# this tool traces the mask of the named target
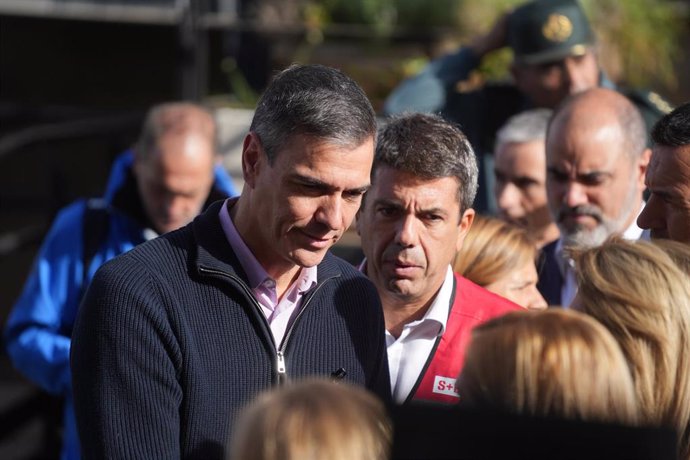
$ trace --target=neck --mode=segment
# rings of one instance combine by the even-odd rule
[[[434,300],[435,295],[430,298],[425,300],[413,301],[408,300],[392,295],[382,293],[381,298],[385,322],[385,326],[387,331],[396,338],[400,336],[405,325],[423,318]]]
[[[540,249],[546,245],[558,239],[560,235],[560,232],[557,225],[553,222],[546,226],[542,228],[538,233],[536,237],[536,244],[538,249]]]
[[[271,252],[271,245],[267,242],[263,240],[261,232],[256,230],[260,228],[259,223],[255,222],[255,217],[250,211],[250,206],[248,197],[243,193],[234,205],[229,210],[231,218],[240,236],[257,260],[267,273],[276,283],[277,298],[281,298],[285,292],[298,276],[301,268],[293,262],[287,259],[283,259]]]

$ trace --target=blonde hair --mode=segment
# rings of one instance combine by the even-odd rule
[[[362,388],[321,379],[310,379],[266,392],[245,409],[238,420],[230,445],[230,460],[318,460],[322,459],[343,460],[359,459],[364,460],[383,460],[389,458],[392,439],[392,428],[383,405],[377,398]]]
[[[686,275],[690,275],[690,245],[681,242],[668,239],[657,239],[652,241],[655,245],[664,251],[679,267]]]
[[[631,368],[643,422],[673,427],[679,432],[679,457],[685,459],[690,458],[690,283],[687,276],[665,251],[651,243],[643,241],[631,242],[615,237],[598,247],[574,253],[577,269],[578,307],[594,317],[610,330],[621,346]]]
[[[536,245],[524,229],[495,218],[477,215],[463,243],[462,249],[456,256],[453,266],[454,271],[481,286],[486,286],[494,282],[507,274],[524,266],[528,263],[534,263],[537,255]]]
[[[463,370],[459,378],[459,392],[462,404],[485,409],[494,409],[527,415],[555,417],[576,420],[635,424],[637,420],[637,408],[632,379],[623,354],[611,334],[597,322],[583,314],[561,309],[552,309],[543,311],[516,311],[490,321],[474,329]]]

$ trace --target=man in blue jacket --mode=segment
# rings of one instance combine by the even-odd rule
[[[375,114],[363,90],[342,72],[323,66],[293,66],[278,74],[259,101],[242,152],[243,189],[239,198],[216,203],[187,226],[140,245],[101,267],[89,287],[75,323],[72,362],[76,414],[84,457],[93,459],[119,458],[224,460],[225,446],[239,411],[261,391],[287,381],[316,375],[362,385],[385,399],[390,399],[383,315],[375,286],[351,265],[327,252],[350,226],[370,182],[376,130]]]
[[[82,295],[98,267],[114,257],[155,236],[171,231],[189,222],[211,202],[235,195],[231,179],[220,166],[216,152],[216,128],[212,115],[200,106],[188,103],[167,103],[152,108],[147,117],[139,140],[135,148],[120,155],[114,163],[103,199],[96,200],[79,200],[60,211],[45,239],[23,291],[8,320],[5,333],[7,351],[16,368],[31,380],[47,391],[65,397],[63,459],[76,459],[80,457],[72,397],[72,382],[69,361],[72,329]]]

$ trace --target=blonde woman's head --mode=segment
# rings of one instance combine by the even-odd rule
[[[633,242],[614,237],[598,247],[574,253],[577,270],[578,293],[572,306],[595,318],[610,330],[621,346],[632,371],[643,422],[673,427],[680,433],[680,458],[690,458],[690,285],[687,275],[666,251],[652,243],[643,241]]]
[[[681,242],[668,239],[656,239],[651,241],[658,247],[668,254],[671,259],[672,259],[686,275],[690,276],[690,245]]]
[[[318,460],[322,459],[345,460],[355,459],[368,460],[383,460],[389,457],[392,439],[392,428],[383,404],[374,396],[364,389],[347,384],[318,379],[313,379],[291,384],[266,392],[246,408],[238,421],[230,443],[230,460]]]
[[[497,410],[528,415],[554,417],[576,420],[634,424],[637,419],[637,409],[632,380],[621,350],[609,332],[594,320],[580,313],[559,309],[534,312],[513,312],[483,324],[475,329],[467,352],[465,364],[459,379],[459,391],[462,404],[472,407]]]
[[[528,309],[544,309],[548,305],[536,288],[537,274],[535,263],[537,251],[534,241],[529,238],[526,230],[498,219],[476,215],[474,221],[454,262],[454,271],[477,284],[510,300]]]

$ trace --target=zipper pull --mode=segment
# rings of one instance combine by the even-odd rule
[[[278,381],[278,385],[284,384],[287,380],[286,368],[284,355],[282,351],[277,351],[277,365]]]

